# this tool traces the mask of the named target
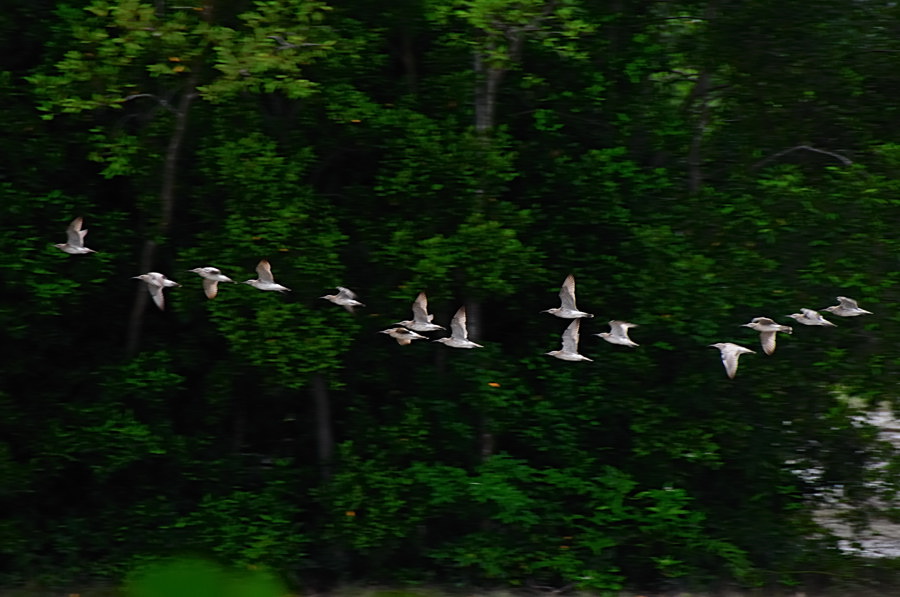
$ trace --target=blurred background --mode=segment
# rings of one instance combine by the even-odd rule
[[[0,584],[118,582],[134,567],[177,553],[198,554],[229,566],[265,568],[297,590],[318,590],[351,581],[614,591],[627,587],[829,584],[883,574],[896,564],[849,551],[822,521],[825,511],[850,531],[895,515],[896,456],[868,414],[890,419],[900,370],[900,179],[900,68],[900,8],[894,2],[485,0],[306,1],[39,0],[7,7],[0,17],[0,147],[0,513]],[[461,351],[423,340],[404,347],[378,332],[411,316],[411,302],[423,290],[440,326],[465,305],[470,337],[485,348]],[[550,359],[568,322],[539,311],[557,306],[560,283],[574,273],[579,307],[596,318],[582,320],[580,350],[592,363]],[[190,269],[212,265],[237,282],[253,278],[258,261],[268,259],[285,295],[224,283],[211,301]],[[852,297],[874,315],[832,319],[836,328],[799,326],[786,315],[836,304],[838,295]],[[760,315],[794,327],[769,357],[744,323]],[[183,286],[166,290],[166,310],[156,309],[137,274],[159,271]],[[83,217],[89,255],[69,255],[55,248],[75,217]],[[715,342],[734,342],[750,348],[734,381],[725,376]],[[634,322],[632,349],[597,339],[612,318]],[[351,313],[318,297],[350,287],[367,306]]]

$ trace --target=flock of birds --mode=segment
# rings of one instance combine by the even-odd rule
[[[740,325],[756,330],[760,333],[760,342],[765,354],[772,355],[776,346],[776,336],[778,332],[792,334],[791,326],[782,325],[767,317],[755,317],[748,323]],[[720,350],[723,363],[727,374],[729,378],[735,378],[738,366],[738,360],[741,354],[756,352],[737,344],[726,342],[709,345]],[[838,305],[827,307],[821,310],[843,317],[853,317],[873,313],[859,307],[857,301],[849,297],[837,296]],[[834,323],[827,320],[816,310],[805,308],[801,308],[800,312],[787,315],[802,325],[825,327],[837,327]]]
[[[593,360],[580,354],[578,350],[580,331],[580,319],[585,318],[593,318],[592,314],[581,311],[576,306],[574,277],[570,274],[564,281],[559,294],[561,306],[543,311],[572,321],[563,333],[561,349],[544,353],[566,361],[590,361]],[[765,354],[770,355],[775,352],[777,332],[792,334],[792,328],[786,325],[782,325],[767,317],[755,317],[748,323],[740,325],[759,332],[761,345]],[[720,342],[709,346],[719,349],[724,368],[728,377],[733,379],[737,372],[739,355],[756,352],[743,346],[729,342]],[[634,348],[638,346],[628,335],[628,330],[639,325],[619,320],[608,321],[612,331],[594,334],[613,344]],[[837,296],[838,304],[822,310],[843,317],[850,317],[871,314],[871,312],[860,308],[855,300],[848,297]],[[801,324],[809,326],[836,327],[834,323],[827,320],[816,310],[803,308],[799,312],[787,316]]]
[[[566,361],[593,361],[578,352],[581,319],[595,316],[576,307],[574,276],[570,274],[564,281],[559,292],[560,306],[542,311],[560,318],[572,320],[563,333],[561,348],[544,354]],[[395,322],[394,327],[379,331],[394,339],[401,345],[409,345],[415,340],[428,339],[418,332],[445,331],[444,327],[433,323],[433,315],[428,313],[426,293],[421,292],[412,304],[413,319]],[[770,355],[775,351],[777,332],[792,334],[792,327],[779,324],[769,317],[755,317],[748,323],[741,325],[759,332],[761,345],[765,354]],[[432,340],[454,348],[469,349],[484,347],[468,339],[466,311],[463,305],[457,310],[450,323],[450,336]],[[67,242],[53,245],[65,253],[79,255],[97,252],[83,245],[88,230],[82,228],[84,218],[76,217],[67,228]],[[182,286],[157,271],[132,277],[144,281],[152,299],[159,309],[164,309],[164,288]],[[719,349],[727,376],[733,379],[737,373],[739,356],[756,351],[731,342],[720,342],[708,346]],[[640,346],[628,336],[628,330],[639,325],[619,320],[610,320],[610,331],[593,334],[610,343],[633,348]],[[257,278],[242,282],[263,291],[287,292],[291,289],[275,282],[269,262],[263,258],[256,267]],[[217,295],[219,282],[235,282],[214,267],[199,267],[187,271],[198,274],[202,279],[204,293],[210,300]],[[856,301],[847,297],[837,296],[838,304],[822,309],[836,316],[853,317],[872,313],[859,307]],[[338,293],[319,297],[343,307],[352,313],[356,307],[366,307],[352,290],[338,286]],[[809,326],[837,327],[814,309],[802,308],[799,312],[787,316],[801,324]]]

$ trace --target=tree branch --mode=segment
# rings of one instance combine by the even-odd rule
[[[846,157],[837,153],[825,150],[818,149],[807,145],[800,145],[787,149],[772,155],[758,162],[750,167],[751,171],[754,171],[767,164],[794,151],[801,150],[805,150],[830,156],[840,161],[843,165],[848,166],[854,163],[853,161]]]
[[[134,94],[127,96],[121,100],[124,103],[135,99],[142,98],[150,98],[155,100],[161,106],[173,113],[177,113],[176,109],[172,107],[170,103],[164,99],[152,94],[146,93],[142,93],[138,94]]]
[[[274,34],[266,37],[269,39],[273,39],[278,45],[279,50],[303,47],[317,47],[324,45],[319,43],[305,42],[299,44],[286,41],[286,39],[279,35]]]

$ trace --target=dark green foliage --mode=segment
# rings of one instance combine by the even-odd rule
[[[196,558],[176,558],[142,567],[132,573],[128,580],[125,593],[128,597],[216,597],[224,596],[233,597],[277,597],[284,593],[284,588],[270,573],[256,570],[243,572],[224,568],[211,562]]]
[[[0,89],[8,100],[0,128],[5,157],[0,170],[0,339],[5,347],[0,377],[0,572],[4,581],[130,580],[130,595],[152,597],[195,585],[197,594],[270,595],[282,590],[263,570],[309,587],[338,580],[432,581],[617,590],[630,585],[802,582],[813,572],[846,577],[853,568],[813,513],[835,499],[860,526],[896,491],[894,452],[860,416],[895,398],[894,376],[900,370],[896,223],[900,148],[895,139],[897,9],[869,3],[849,12],[842,2],[605,3],[475,0],[460,2],[207,2],[201,5],[93,0],[63,5],[23,3],[0,16]],[[410,303],[423,290],[441,326],[464,304],[477,351],[454,350],[424,341],[403,347],[376,332],[410,316]],[[834,330],[796,326],[769,357],[745,322],[830,305],[836,295],[852,296],[876,315],[837,321]],[[581,349],[594,363],[570,363],[548,358],[567,322],[538,312],[556,305],[559,285],[569,272],[576,275],[579,306],[597,317],[582,324]],[[277,294],[225,282],[211,301],[189,269],[213,265],[239,283],[264,259],[291,293]],[[166,292],[167,310],[142,305],[141,263],[183,284]],[[75,216],[83,216],[95,254],[71,257],[53,248]],[[752,348],[735,380],[726,379],[712,342],[735,341]],[[608,344],[594,337],[611,318],[636,322],[636,350]],[[353,314],[318,298],[340,285],[354,289],[367,306]],[[201,559],[165,560],[178,554],[202,554],[227,567]]]

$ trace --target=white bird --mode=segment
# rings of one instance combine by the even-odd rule
[[[617,320],[612,320],[608,322],[611,328],[611,332],[605,332],[594,334],[613,344],[621,345],[631,347],[640,346],[631,340],[628,335],[628,328],[638,327],[638,324]]]
[[[809,326],[838,327],[836,325],[826,319],[816,311],[808,308],[801,308],[801,312],[788,315],[799,323]]]
[[[775,351],[776,345],[776,336],[777,332],[792,334],[792,327],[778,324],[770,318],[764,317],[755,317],[749,323],[741,324],[744,327],[748,327],[757,331],[760,333],[760,341],[765,354],[770,355]]]
[[[271,270],[271,266],[267,260],[263,259],[258,264],[256,268],[258,279],[245,280],[243,283],[248,284],[260,290],[267,291],[276,291],[281,292],[290,291],[290,289],[275,282]]]
[[[727,374],[729,378],[734,378],[736,374],[738,366],[738,359],[741,354],[754,353],[754,351],[733,343],[725,342],[727,343],[715,343],[708,346],[720,349],[721,358]]]
[[[358,298],[354,292],[344,287],[337,286],[338,294],[334,295],[325,295],[318,298],[325,299],[335,304],[343,306],[347,311],[353,313],[355,307],[365,307],[365,305],[357,300]]]
[[[139,279],[145,282],[149,292],[153,300],[160,310],[164,310],[164,300],[163,289],[167,287],[177,287],[181,285],[167,278],[163,274],[156,272],[148,272],[148,273],[133,277],[133,279]]]
[[[584,318],[592,318],[594,315],[578,310],[576,306],[575,291],[575,283],[574,276],[570,274],[564,281],[561,287],[559,294],[561,305],[559,308],[552,308],[540,312],[545,313],[550,313],[558,317],[567,319]]]
[[[451,347],[468,349],[475,348],[482,348],[483,346],[469,340],[466,325],[467,320],[465,306],[461,306],[452,319],[450,324],[451,336],[432,340]]]
[[[87,229],[82,230],[83,217],[76,217],[69,225],[66,230],[67,236],[67,242],[53,245],[67,254],[83,254],[94,253],[97,252],[84,246],[84,239],[88,232]]]
[[[593,360],[578,353],[580,318],[575,318],[568,326],[562,335],[562,343],[561,350],[549,351],[545,355],[553,356],[558,359],[569,361],[591,361]]]
[[[426,339],[426,337],[404,327],[395,327],[379,331],[379,333],[387,334],[396,340],[399,345],[409,345],[413,340]]]
[[[433,319],[433,315],[427,313],[427,298],[425,292],[420,292],[412,305],[413,319],[398,322],[394,325],[402,325],[409,329],[419,332],[442,330],[447,329],[442,326],[431,323]]]
[[[872,314],[872,312],[859,308],[856,300],[847,297],[840,296],[836,297],[840,304],[822,309],[835,315],[845,317],[853,317],[868,314]]]
[[[220,270],[214,267],[199,267],[187,271],[199,274],[203,279],[203,288],[207,298],[212,299],[217,295],[219,282],[234,282],[232,279],[221,274]]]

